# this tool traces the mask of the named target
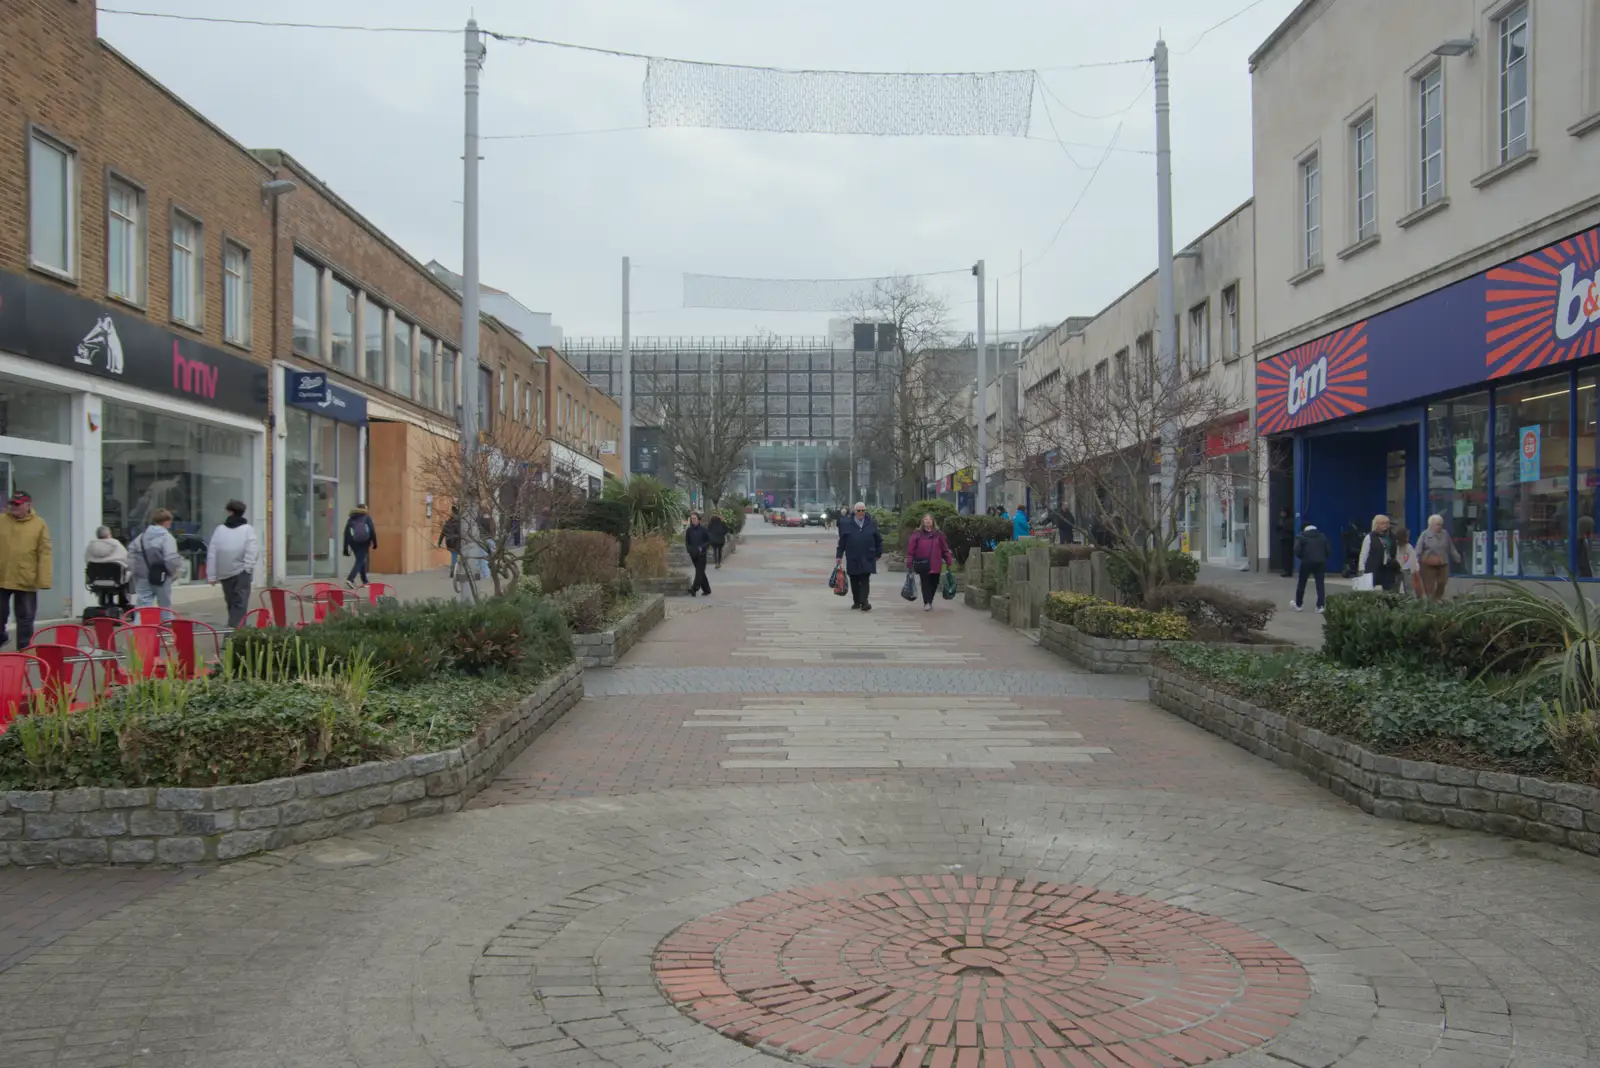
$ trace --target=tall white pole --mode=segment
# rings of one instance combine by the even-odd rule
[[[1172,206],[1172,190],[1168,48],[1163,40],[1157,40],[1154,54],[1157,157],[1158,292],[1157,353],[1159,382],[1155,396],[1166,398],[1164,405],[1171,406],[1171,391],[1176,389],[1178,381]],[[1169,418],[1162,427],[1161,450],[1161,508],[1171,510],[1176,464],[1176,428]],[[1167,536],[1171,515],[1159,515],[1155,517],[1163,543]]]
[[[463,244],[463,272],[461,350],[463,398],[461,429],[464,480],[463,491],[469,490],[479,444],[478,402],[480,383],[479,360],[479,77],[486,52],[475,20],[469,18],[465,30]],[[465,492],[459,521],[473,536],[462,540],[463,564],[474,578],[479,572],[481,552],[476,545],[479,517],[471,492]],[[473,599],[473,585],[465,582],[460,588],[463,600]]]
[[[631,476],[633,457],[631,450],[632,440],[632,368],[630,342],[630,301],[631,279],[630,257],[622,258],[621,337],[621,350],[620,357],[622,426],[621,431],[622,469],[624,481]]]
[[[976,347],[977,383],[975,409],[976,427],[976,485],[975,514],[983,515],[987,510],[986,405],[986,333],[985,308],[986,269],[984,260],[979,260],[972,270],[977,279],[977,324]]]

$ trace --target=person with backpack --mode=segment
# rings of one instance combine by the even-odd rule
[[[368,572],[370,553],[378,544],[375,526],[364,504],[358,503],[350,512],[344,531],[344,556],[354,556],[354,562],[347,577],[346,587],[353,589],[357,588],[355,580],[359,574],[362,588],[369,585]]]
[[[460,560],[461,524],[458,506],[452,505],[449,517],[444,521],[436,547],[446,547],[451,553],[449,578],[455,578],[457,565]]]
[[[1325,610],[1325,583],[1327,562],[1332,553],[1332,545],[1328,538],[1314,525],[1306,524],[1301,533],[1292,544],[1292,555],[1300,560],[1298,583],[1291,607],[1296,611],[1302,611],[1308,578],[1314,580],[1317,598],[1316,609],[1320,615]]]
[[[158,508],[151,514],[150,522],[128,547],[135,581],[136,603],[139,607],[157,606],[170,609],[172,605],[172,581],[180,573],[182,562],[176,540],[170,530],[174,517],[170,509]]]

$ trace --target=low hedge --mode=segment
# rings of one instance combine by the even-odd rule
[[[1059,591],[1048,594],[1044,608],[1044,613],[1047,618],[1055,622],[1067,625],[1074,625],[1078,613],[1084,609],[1109,603],[1099,598],[1086,594]]]
[[[529,538],[524,553],[524,571],[539,576],[543,592],[551,595],[565,586],[587,583],[608,585],[614,582],[622,558],[620,541],[614,536],[596,531],[558,529],[540,532]]]
[[[1323,653],[1332,661],[1350,668],[1387,666],[1425,673],[1472,677],[1492,668],[1497,673],[1519,675],[1561,644],[1559,635],[1534,636],[1524,630],[1502,635],[1503,621],[1492,611],[1493,599],[1481,595],[1455,598],[1436,603],[1383,592],[1340,593],[1327,599],[1324,620]]]
[[[1182,616],[1197,630],[1213,632],[1223,637],[1239,639],[1264,630],[1273,616],[1275,607],[1271,601],[1246,597],[1227,589],[1203,585],[1170,585],[1156,588],[1146,595],[1144,607],[1152,611],[1170,611]]]
[[[1072,545],[1053,545],[1050,550],[1050,567],[1066,567],[1072,563],[1090,560],[1094,552],[1098,551],[1095,546],[1071,544]]]
[[[609,615],[612,599],[608,588],[593,584],[580,584],[564,588],[553,596],[552,600],[562,613],[567,625],[574,633],[583,634],[596,633],[603,629]]]
[[[943,519],[939,524],[951,546],[952,554],[964,567],[972,551],[979,550],[991,543],[998,544],[1012,539],[1013,529],[1009,520],[1000,517],[986,516],[957,515]]]
[[[1107,577],[1112,586],[1127,600],[1138,601],[1143,586],[1141,577],[1125,557],[1114,551],[1107,554]],[[1167,573],[1167,583],[1174,585],[1194,585],[1199,574],[1199,563],[1191,554],[1174,551],[1168,554]]]
[[[916,501],[899,512],[899,523],[902,535],[907,535],[919,526],[924,515],[929,513],[933,516],[937,527],[944,529],[945,523],[959,514],[955,505],[942,499],[934,498]]]
[[[1161,651],[1160,660],[1213,686],[1313,727],[1391,755],[1492,767],[1533,775],[1551,775],[1600,785],[1592,767],[1564,758],[1552,741],[1539,694],[1512,696],[1483,682],[1391,667],[1348,668],[1324,654],[1299,652],[1271,655],[1200,645],[1177,645]]]
[[[1154,612],[1132,607],[1102,603],[1083,607],[1076,612],[1071,625],[1089,635],[1105,639],[1186,641],[1193,636],[1189,622],[1173,612]]]

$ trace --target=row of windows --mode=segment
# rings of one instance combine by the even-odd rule
[[[29,137],[29,255],[33,268],[76,282],[79,276],[79,160],[74,148],[36,129]],[[105,211],[106,243],[106,293],[112,298],[144,309],[148,301],[148,258],[151,241],[150,214],[145,190],[130,179],[113,173],[107,178]],[[168,302],[171,321],[195,330],[204,329],[205,287],[205,227],[198,216],[172,205],[167,230],[170,261]],[[251,250],[230,238],[219,243],[224,340],[244,348],[251,344]]]
[[[580,445],[588,452],[596,453],[603,442],[617,443],[619,436],[619,428],[582,402],[579,397],[558,386],[556,424],[558,436]]]
[[[459,402],[456,351],[368,294],[341,280],[334,272],[298,254],[293,262],[293,350],[298,354],[330,364],[337,369],[453,417]]]
[[[1145,378],[1153,380],[1156,372],[1154,334],[1147,332],[1136,337],[1131,365],[1129,348],[1125,347],[1078,375],[1075,383],[1082,389],[1093,383],[1098,388],[1106,388],[1114,380],[1120,390],[1129,389],[1131,368],[1139,368]],[[1190,308],[1187,314],[1187,332],[1175,321],[1174,327],[1182,362],[1191,375],[1202,375],[1210,369],[1213,357],[1211,301],[1208,297]],[[1220,291],[1220,350],[1224,363],[1236,362],[1243,355],[1238,283],[1232,283]],[[1051,381],[1058,381],[1054,372],[1032,388],[1030,392]]]
[[[1530,152],[1531,54],[1530,5],[1523,1],[1494,18],[1490,72],[1494,80],[1493,164],[1498,167],[1519,160]],[[1442,62],[1435,61],[1409,79],[1409,204],[1402,226],[1413,213],[1440,206],[1446,197],[1445,158],[1446,153],[1444,71]],[[1376,107],[1366,107],[1347,127],[1347,184],[1350,251],[1378,237]],[[1297,172],[1297,196],[1300,273],[1313,272],[1323,265],[1324,247],[1323,207],[1324,161],[1320,146],[1299,157]]]

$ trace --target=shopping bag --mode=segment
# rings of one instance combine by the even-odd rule
[[[914,601],[917,597],[917,577],[914,573],[908,572],[901,590],[901,594],[902,598],[908,601]]]
[[[1374,590],[1374,576],[1370,573],[1363,573],[1356,576],[1352,582],[1352,590],[1370,592]]]
[[[840,596],[844,596],[849,593],[848,583],[848,579],[840,566],[836,566],[830,579],[830,584],[835,595]]]
[[[941,596],[946,600],[953,599],[957,593],[957,585],[954,573],[948,569],[944,571],[941,582]]]

